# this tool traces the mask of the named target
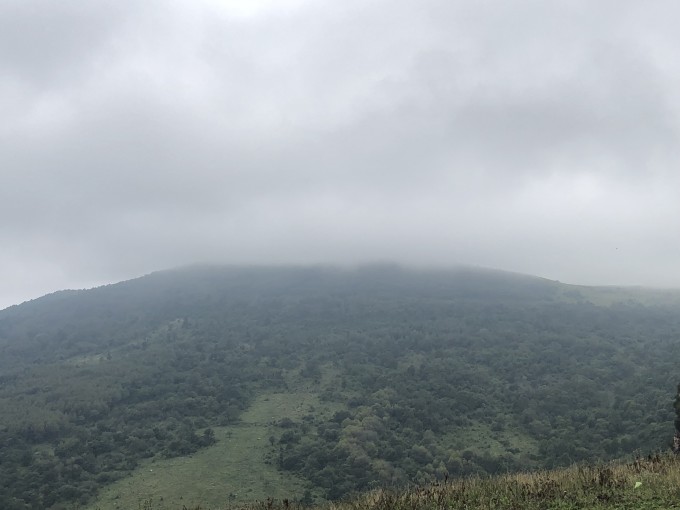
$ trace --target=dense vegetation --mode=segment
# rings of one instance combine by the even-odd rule
[[[329,499],[377,486],[422,482],[446,476],[566,465],[584,459],[607,459],[666,448],[672,434],[674,389],[678,377],[680,310],[676,294],[616,289],[579,288],[530,277],[478,270],[412,271],[382,265],[353,270],[318,268],[196,268],[157,273],[135,280],[88,291],[61,292],[0,312],[0,507],[4,509],[48,508],[88,501],[101,486],[127,475],[145,458],[184,456],[214,443],[213,427],[236,422],[255,396],[266,391],[284,391],[291,384],[307,384],[340,410],[326,419],[312,411],[301,420],[281,420],[271,425],[271,457],[281,469],[302,475]]]

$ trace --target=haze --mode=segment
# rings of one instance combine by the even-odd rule
[[[53,291],[108,283],[173,266],[204,262],[261,264],[356,263],[384,260],[421,265],[472,264],[538,275],[571,283],[664,286],[680,286],[680,225],[678,127],[680,100],[680,36],[676,27],[680,5],[669,1],[374,1],[104,1],[5,0],[0,11],[0,308]]]

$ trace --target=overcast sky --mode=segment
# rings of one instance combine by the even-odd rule
[[[0,4],[0,309],[62,288],[80,288],[132,278],[158,269],[199,262],[252,263],[354,263],[380,261],[437,265],[470,264],[527,273],[572,283],[680,286],[680,30],[680,5],[676,1],[578,0],[197,0],[175,1],[3,0]]]

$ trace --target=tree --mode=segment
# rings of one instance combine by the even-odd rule
[[[676,416],[674,423],[675,427],[675,431],[672,449],[675,454],[680,454],[680,384],[678,384],[677,392],[675,400],[674,405]]]

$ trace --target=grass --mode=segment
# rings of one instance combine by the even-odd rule
[[[648,288],[642,287],[590,286],[570,285],[566,284],[559,288],[559,299],[570,302],[590,302],[597,306],[608,307],[618,303],[638,304],[644,306],[680,306],[680,291],[676,289]]]
[[[344,502],[326,505],[325,510],[546,510],[607,509],[626,510],[630,509],[655,510],[680,508],[680,461],[676,456],[668,455],[640,459],[627,463],[580,466],[557,470],[504,475],[493,477],[474,477],[445,481],[431,485],[400,490],[376,490]],[[287,510],[291,505],[284,502],[261,503],[250,507],[261,510]]]
[[[380,490],[336,506],[336,510],[406,510],[435,509],[504,510],[639,509],[657,509],[680,508],[680,463],[676,457],[656,457],[625,464],[611,464],[580,466],[557,470],[504,475],[495,477],[473,477],[399,491]]]
[[[152,508],[156,510],[191,508],[222,508],[226,505],[266,499],[267,497],[300,499],[309,487],[305,481],[290,474],[279,471],[273,461],[267,460],[272,449],[269,438],[274,429],[273,423],[284,417],[296,420],[309,413],[312,408],[318,413],[329,413],[335,411],[326,404],[319,402],[318,396],[311,392],[273,393],[260,395],[249,409],[244,412],[239,423],[232,426],[214,428],[217,443],[190,456],[171,459],[154,459],[146,462],[133,472],[131,476],[118,481],[103,490],[95,502],[87,507],[88,510],[120,510]]]
[[[640,459],[627,463],[578,466],[557,470],[503,475],[492,477],[473,477],[443,481],[429,485],[412,487],[399,490],[375,490],[342,502],[326,503],[312,507],[312,510],[574,510],[581,509],[604,510],[656,510],[680,508],[680,459],[670,454]],[[266,498],[255,502],[242,504],[232,503],[221,506],[159,506],[155,501],[147,500],[135,506],[121,507],[131,510],[141,509],[146,510],[168,509],[187,510],[301,510],[305,507],[295,500]]]

